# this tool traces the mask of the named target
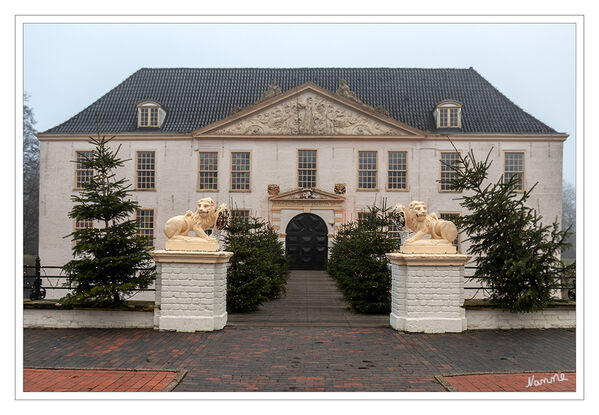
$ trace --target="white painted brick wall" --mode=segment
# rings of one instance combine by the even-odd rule
[[[157,307],[154,327],[163,330],[192,331],[206,331],[224,328],[227,318],[226,307],[226,263],[181,263],[157,262],[157,269],[159,275],[157,282],[156,301]]]
[[[392,283],[392,312],[398,315],[405,315],[409,317],[428,317],[439,316],[443,317],[447,314],[460,313],[464,298],[463,293],[463,267],[457,266],[444,266],[440,267],[430,266],[399,266],[394,264],[391,269],[394,276]]]
[[[547,308],[543,310],[532,313],[512,313],[500,309],[490,308],[466,308],[467,325],[468,329],[511,329],[534,328],[540,329],[551,328],[576,328],[576,312],[575,308]]]
[[[154,313],[151,311],[117,311],[95,310],[59,310],[37,309],[24,309],[23,314],[23,327],[26,328],[152,328],[154,325],[153,321]]]
[[[392,299],[390,321],[391,326],[399,330],[415,332],[458,332],[465,329],[465,311],[462,307],[464,300],[463,286],[464,280],[464,266],[444,266],[402,265],[392,264]]]

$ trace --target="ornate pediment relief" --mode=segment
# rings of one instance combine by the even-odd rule
[[[330,201],[340,202],[345,201],[345,197],[331,193],[323,191],[319,189],[296,189],[291,191],[279,194],[275,196],[271,196],[268,200],[275,201],[313,201],[332,202]]]
[[[344,136],[418,136],[411,127],[401,128],[402,124],[386,117],[377,112],[363,109],[364,105],[346,102],[332,94],[327,94],[313,88],[305,88],[292,94],[283,94],[274,98],[272,104],[264,106],[253,111],[249,110],[237,114],[227,122],[221,122],[198,131],[199,134],[222,135],[281,135]]]

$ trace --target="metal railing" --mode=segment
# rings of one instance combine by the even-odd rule
[[[464,277],[466,281],[476,281],[481,285],[473,286],[464,286],[464,290],[477,290],[470,298],[471,299],[475,298],[479,293],[486,297],[490,296],[491,292],[491,288],[487,285],[484,284],[484,280],[491,278],[489,277],[474,277],[474,273],[477,268],[476,266],[464,266],[466,276]],[[569,300],[576,300],[576,281],[575,277],[566,277],[566,283],[560,285],[558,289],[566,295]],[[573,285],[568,285],[571,283]]]
[[[64,266],[42,266],[39,256],[36,256],[35,265],[23,265],[23,280],[24,298],[28,298],[33,301],[45,299],[48,290],[70,290],[74,289],[74,283],[72,275],[65,275],[62,270]],[[154,288],[137,289],[136,292],[151,292],[156,290]],[[48,275],[47,270],[58,275]],[[136,271],[146,270],[149,268],[141,268]],[[50,279],[56,280],[54,285]]]

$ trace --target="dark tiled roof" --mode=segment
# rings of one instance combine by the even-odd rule
[[[55,134],[92,134],[98,130],[104,133],[137,132],[137,103],[150,99],[161,104],[167,113],[161,132],[189,132],[228,116],[233,106],[244,107],[255,103],[267,88],[273,78],[277,79],[283,93],[308,81],[335,93],[341,79],[345,79],[351,90],[365,103],[374,107],[380,105],[388,110],[392,118],[422,130],[436,132],[433,111],[442,100],[454,100],[463,104],[462,133],[510,133],[551,134],[557,132],[515,105],[473,69],[354,68],[142,68],[84,110],[67,121],[45,132]],[[100,123],[96,127],[96,115]]]

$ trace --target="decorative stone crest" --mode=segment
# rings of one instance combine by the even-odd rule
[[[261,111],[213,131],[212,134],[233,135],[388,135],[401,135],[406,133],[405,131],[369,115],[349,107],[311,91],[305,91],[295,96],[291,97]]]
[[[256,103],[260,103],[269,99],[273,97],[281,94],[282,92],[280,88],[277,83],[277,79],[275,77],[271,82],[271,83],[266,91],[262,93],[261,98]]]
[[[315,195],[313,190],[311,189],[303,189],[301,193],[299,198],[302,199],[316,199],[316,195]]]
[[[336,89],[336,94],[340,95],[341,96],[352,100],[358,103],[362,104],[362,101],[358,99],[356,94],[354,93],[356,92],[351,91],[349,87],[344,79],[341,79],[340,84],[337,90]]]
[[[278,195],[280,191],[280,189],[279,185],[275,184],[269,184],[267,187],[268,196],[269,195]]]
[[[335,184],[334,189],[335,194],[342,195],[346,193],[346,185],[344,184]]]
[[[210,198],[203,198],[198,201],[196,212],[189,210],[183,215],[176,216],[169,219],[166,223],[164,228],[164,232],[168,239],[165,246],[165,250],[198,251],[219,251],[219,244],[214,235],[207,235],[205,230],[214,229],[221,229],[225,227],[228,219],[228,210],[226,204],[222,204],[217,208],[215,208],[215,202]],[[196,236],[188,236],[191,231],[195,232]]]
[[[381,105],[379,105],[375,107],[374,110],[375,111],[386,116],[388,116],[390,115],[388,110],[384,107]]]
[[[454,223],[443,219],[439,219],[435,213],[427,214],[427,207],[425,203],[420,201],[412,201],[409,205],[407,211],[402,204],[398,204],[394,207],[391,218],[397,220],[396,225],[400,225],[402,220],[405,220],[405,225],[416,234],[409,238],[401,245],[400,253],[412,253],[437,254],[441,253],[456,254],[456,249],[453,242],[457,236],[458,232]],[[431,239],[424,239],[424,235],[430,235]]]

